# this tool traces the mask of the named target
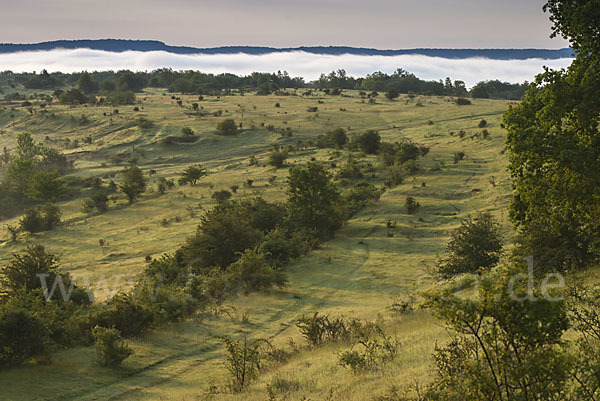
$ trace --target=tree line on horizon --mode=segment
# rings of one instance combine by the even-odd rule
[[[97,94],[118,94],[139,92],[145,88],[167,88],[172,92],[203,95],[220,94],[224,91],[237,90],[241,91],[256,90],[259,95],[267,95],[272,93],[283,94],[282,88],[334,90],[393,91],[403,94],[413,93],[418,94],[444,96],[470,96],[476,98],[483,98],[521,100],[529,86],[528,82],[513,84],[497,80],[481,81],[468,91],[464,82],[459,80],[453,81],[449,78],[437,81],[420,79],[415,75],[400,68],[390,75],[380,71],[361,77],[351,77],[342,69],[326,74],[322,74],[318,80],[307,82],[301,77],[291,77],[287,72],[267,73],[256,72],[243,76],[228,73],[212,74],[191,70],[178,72],[166,67],[149,72],[115,71],[103,71],[68,73],[56,72],[50,73],[44,70],[39,73],[15,73],[11,71],[0,72],[0,95],[5,89],[17,89],[21,86],[27,89],[54,90],[77,89],[86,95]],[[12,91],[3,97],[8,100],[19,100]],[[78,99],[80,103],[85,99]]]

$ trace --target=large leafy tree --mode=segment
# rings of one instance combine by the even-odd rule
[[[598,128],[600,112],[600,0],[552,0],[544,6],[554,24],[553,36],[559,35],[568,38],[577,55],[570,67],[559,71],[547,70],[538,76],[520,104],[510,108],[503,118],[508,131],[507,142],[510,158],[509,167],[513,182],[514,194],[510,207],[511,216],[516,225],[521,228],[520,245],[523,253],[531,255],[554,255],[544,260],[554,265],[544,267],[558,269],[575,268],[587,265],[598,256],[600,241],[600,135]],[[552,243],[552,247],[543,245]]]
[[[288,188],[290,215],[290,219],[303,229],[311,230],[323,237],[327,236],[337,228],[342,220],[339,210],[340,199],[340,192],[332,180],[330,174],[321,163],[312,162],[304,166],[296,166],[290,169],[288,180]]]
[[[126,195],[130,204],[134,203],[141,193],[145,192],[146,186],[146,180],[141,169],[136,166],[132,166],[125,171],[121,185],[119,187],[122,192]]]

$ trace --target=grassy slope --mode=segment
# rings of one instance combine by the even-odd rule
[[[393,319],[388,309],[394,297],[420,291],[432,285],[427,272],[446,243],[448,232],[469,214],[488,209],[508,228],[506,210],[509,188],[502,151],[505,136],[498,125],[507,102],[478,100],[471,106],[458,107],[444,98],[421,97],[422,107],[415,107],[417,99],[379,100],[377,105],[364,104],[358,97],[323,97],[324,104],[317,104],[317,98],[239,96],[211,98],[199,103],[208,111],[223,110],[223,117],[195,117],[188,108],[194,97],[183,96],[184,108],[177,106],[174,101],[158,92],[146,94],[141,112],[132,112],[132,106],[121,107],[119,115],[107,116],[112,108],[67,108],[52,106],[56,118],[28,114],[17,108],[12,119],[0,109],[0,145],[11,146],[15,133],[28,129],[41,141],[47,134],[53,139],[94,137],[94,144],[71,150],[77,157],[77,175],[103,174],[122,170],[107,160],[118,154],[134,153],[142,169],[156,169],[152,182],[161,176],[174,178],[187,164],[201,162],[210,169],[210,175],[197,187],[178,187],[166,195],[146,194],[139,203],[127,208],[124,199],[118,198],[107,214],[87,217],[79,211],[79,199],[62,204],[67,223],[55,231],[0,244],[0,263],[28,243],[42,242],[52,251],[61,254],[62,265],[82,282],[88,277],[99,298],[106,296],[105,284],[97,281],[106,275],[110,287],[115,276],[121,275],[120,285],[126,286],[144,266],[144,256],[172,251],[193,232],[199,218],[189,216],[186,207],[212,207],[211,192],[239,184],[238,198],[260,194],[268,199],[282,199],[286,170],[248,166],[248,156],[255,153],[264,162],[265,152],[274,144],[293,144],[299,139],[309,139],[339,125],[354,132],[378,128],[385,140],[409,138],[432,147],[430,152],[420,163],[423,171],[385,194],[378,203],[357,215],[330,241],[319,250],[289,266],[290,284],[284,291],[243,297],[227,302],[236,312],[214,316],[204,315],[132,342],[136,352],[117,372],[93,366],[93,348],[80,348],[59,353],[50,365],[27,367],[0,373],[0,388],[7,399],[196,399],[204,397],[212,384],[220,388],[226,380],[221,347],[211,335],[224,334],[271,338],[282,345],[290,338],[301,341],[293,324],[299,315],[318,311],[379,320],[402,341],[400,359],[379,372],[356,376],[336,365],[336,352],[341,345],[303,352],[287,364],[269,369],[244,395],[217,394],[214,399],[266,399],[266,384],[276,379],[288,385],[289,399],[322,399],[332,391],[335,399],[364,400],[394,384],[408,384],[426,379],[430,371],[430,355],[436,341],[444,341],[445,333],[425,311]],[[245,129],[265,123],[294,130],[293,138],[283,138],[262,128],[250,129],[231,139],[214,135],[215,123],[226,116],[243,122]],[[201,136],[194,145],[161,146],[159,138],[177,133],[181,126],[190,126]],[[289,163],[301,163],[312,157],[322,160],[336,159],[339,166],[345,157],[326,150],[293,153]],[[423,205],[418,215],[406,215],[402,206],[409,193]],[[482,117],[489,122],[490,139],[470,139]],[[154,128],[145,130],[130,126],[132,120],[141,114],[155,122]],[[386,224],[389,217],[398,223],[393,236],[388,238]],[[467,158],[455,165],[452,160],[453,152],[464,150]],[[78,118],[84,112],[91,122],[81,127],[69,117]],[[256,180],[252,189],[240,186],[247,177]],[[463,139],[449,134],[462,129],[468,133]],[[307,106],[319,106],[318,116],[306,111]],[[239,317],[247,311],[250,323],[243,323]],[[167,228],[158,224],[165,218],[171,220]],[[498,184],[493,188],[488,179],[494,175]],[[444,163],[440,171],[429,171],[433,166]],[[266,180],[276,174],[274,186]],[[109,244],[99,247],[100,237]]]

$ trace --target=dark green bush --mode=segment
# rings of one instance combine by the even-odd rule
[[[217,130],[220,134],[225,135],[234,135],[238,133],[238,127],[234,120],[232,119],[225,119],[217,124]]]
[[[96,360],[99,365],[109,367],[114,367],[119,365],[126,359],[133,354],[133,350],[128,346],[122,338],[120,332],[114,328],[97,327],[92,330],[92,331],[96,352]]]
[[[106,328],[116,328],[124,337],[134,337],[144,333],[148,330],[154,321],[154,316],[151,310],[146,305],[142,305],[134,299],[133,294],[121,292],[112,297],[101,310],[97,312],[93,318],[96,325]]]
[[[447,256],[439,260],[437,266],[437,272],[441,277],[448,278],[461,273],[476,273],[481,271],[481,269],[488,270],[494,266],[499,262],[502,251],[503,244],[498,223],[493,218],[490,213],[483,213],[473,218],[470,217],[462,222],[460,226],[451,234],[451,238],[447,246]]]
[[[5,307],[0,307],[0,368],[5,368],[19,365],[33,358],[47,359],[51,350],[51,346],[50,333],[40,320],[23,310],[9,310]]]

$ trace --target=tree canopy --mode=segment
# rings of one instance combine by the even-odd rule
[[[600,111],[600,58],[599,50],[600,36],[599,26],[600,0],[579,0],[575,1],[549,1],[544,8],[551,13],[550,19],[554,22],[553,35],[561,35],[569,39],[578,55],[568,69],[558,71],[548,70],[537,76],[526,95],[525,100],[518,105],[510,107],[503,120],[508,132],[507,142],[514,193],[510,208],[511,218],[524,234],[522,244],[527,254],[553,253],[559,261],[554,267],[561,269],[580,268],[587,265],[599,256],[600,226],[597,222],[600,217],[598,202],[600,198],[600,134],[598,130]],[[544,236],[556,245],[553,249],[539,250],[542,243],[531,236],[535,232],[537,237]]]

